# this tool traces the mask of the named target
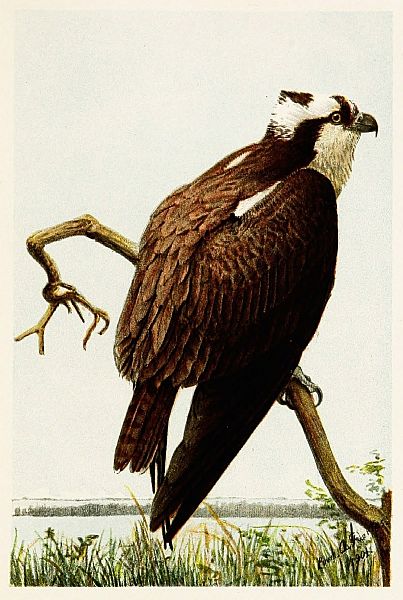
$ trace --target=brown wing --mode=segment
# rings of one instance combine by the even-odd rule
[[[219,229],[202,238],[194,231],[186,232],[170,241],[169,252],[154,255],[142,277],[135,277],[121,323],[117,344],[118,354],[122,364],[130,364],[130,375],[138,374],[141,380],[153,378],[154,383],[170,379],[176,386],[189,385],[234,371],[267,348],[276,343],[276,325],[272,318],[272,310],[284,301],[322,258],[319,251],[328,240],[334,241],[335,210],[331,185],[325,178],[310,170],[303,170],[285,180],[267,200],[240,219],[230,219]],[[262,323],[266,323],[265,332],[257,335]],[[181,252],[187,254],[187,260],[180,261]],[[327,202],[323,198],[326,192]]]
[[[189,185],[182,187],[166,199],[153,214],[140,243],[139,263],[118,326],[114,352],[117,366],[123,376],[136,382],[133,396],[124,421],[116,449],[114,465],[117,470],[121,470],[130,462],[131,469],[140,470],[148,465],[164,435],[170,411],[179,385],[173,383],[170,377],[178,367],[177,358],[192,333],[191,323],[185,327],[171,347],[167,345],[172,336],[172,325],[177,322],[189,297],[192,278],[190,273],[194,254],[204,238],[228,219],[240,200],[253,194],[270,184],[282,173],[274,164],[272,169],[266,168],[271,156],[270,144],[259,143],[244,148],[227,157]],[[228,165],[242,153],[248,156],[236,169],[227,169]],[[189,367],[192,360],[188,350],[185,362]]]
[[[186,218],[174,220],[176,224],[168,243],[165,237],[149,242],[156,229],[146,236],[142,249],[143,261],[135,278],[121,319],[117,339],[116,354],[123,373],[137,379],[133,399],[124,422],[115,457],[115,468],[122,469],[130,462],[132,470],[140,470],[148,466],[164,432],[177,389],[181,386],[191,385],[234,373],[289,337],[300,353],[309,341],[318,323],[318,310],[311,316],[304,300],[324,287],[323,278],[333,274],[336,251],[336,214],[334,192],[328,180],[314,171],[303,170],[285,180],[268,199],[240,219],[233,217],[207,235],[202,236],[192,230],[180,232]],[[158,222],[169,238],[163,226],[170,227],[173,218],[157,219],[166,212],[160,209],[153,217],[152,223]],[[287,302],[294,292],[298,293],[291,303]],[[326,301],[321,299],[320,315]],[[183,199],[183,193],[179,192],[176,199]],[[187,256],[182,261],[181,252]]]
[[[314,334],[333,286],[337,247],[337,218],[334,193],[328,181],[313,171],[304,171],[290,177],[272,201],[272,207],[261,207],[243,221],[236,230],[241,250],[232,268],[247,275],[250,286],[239,284],[225,301],[227,308],[220,327],[221,342],[214,337],[213,349],[195,391],[182,442],[175,451],[164,479],[154,498],[150,526],[153,531],[174,515],[173,521],[164,537],[169,541],[192,514],[242,447],[288,382],[299,361],[302,352]],[[251,301],[247,290],[254,286]]]
[[[315,221],[302,221],[297,211],[306,210],[309,186],[324,187],[329,195],[330,182],[307,171],[299,175],[300,193],[296,194],[296,181],[286,181],[270,199],[241,220],[231,215],[239,201],[256,190],[256,179],[228,175],[222,167],[172,195],[155,212],[145,233],[140,250],[140,262],[119,323],[115,351],[116,361],[123,375],[137,381],[139,392],[135,392],[124,423],[115,456],[115,468],[122,469],[131,460],[132,469],[141,470],[149,464],[157,447],[178,388],[232,372],[252,359],[273,343],[278,325],[269,322],[271,309],[291,292],[300,276],[303,263],[311,258],[311,243],[317,234]],[[170,389],[165,404],[157,393],[162,384]],[[285,231],[291,222],[297,224],[295,231]],[[273,180],[266,180],[259,185],[263,188]],[[292,192],[295,197],[289,202]]]
[[[303,166],[312,159],[310,149],[297,146],[304,158],[296,152],[290,154],[289,145],[277,140],[273,149],[273,141],[263,141],[234,152],[190,184],[182,187],[163,201],[152,216],[140,244],[139,263],[118,325],[114,352],[117,366],[123,376],[134,381],[145,375],[145,367],[158,356],[167,334],[170,324],[178,315],[189,294],[191,282],[194,289],[204,285],[203,272],[196,272],[189,276],[196,250],[209,244],[212,236],[229,221],[233,221],[233,213],[241,200],[253,196],[289,175],[295,168]],[[246,157],[235,169],[227,169],[233,160],[242,155]],[[207,291],[202,300],[207,304]],[[148,368],[147,375],[154,374]]]

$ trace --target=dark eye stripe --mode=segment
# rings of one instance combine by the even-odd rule
[[[358,109],[356,105],[348,101],[344,96],[339,96],[337,95],[332,97],[340,104],[341,121],[343,125],[348,126],[352,124],[355,118],[358,113]]]

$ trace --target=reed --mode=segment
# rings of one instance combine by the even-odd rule
[[[292,526],[275,526],[269,523],[264,527],[242,530],[221,517],[209,506],[210,513],[215,521],[214,527],[203,525],[187,531],[176,541],[173,552],[166,553],[162,541],[149,532],[147,517],[143,514],[133,527],[130,538],[123,541],[92,535],[72,540],[59,536],[50,528],[29,546],[19,541],[17,531],[11,553],[10,583],[14,586],[70,586],[74,587],[167,586],[380,586],[379,561],[371,538],[357,533],[351,525],[339,525],[336,531],[323,528],[316,530]]]

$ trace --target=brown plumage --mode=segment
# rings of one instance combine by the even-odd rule
[[[330,117],[322,116],[298,124],[290,140],[270,128],[261,142],[246,147],[225,158],[194,181],[171,194],[153,213],[141,240],[138,266],[118,325],[115,348],[116,362],[121,374],[134,382],[133,396],[124,421],[115,454],[114,469],[141,471],[151,466],[153,485],[157,466],[157,490],[152,509],[150,526],[152,530],[164,525],[166,539],[170,540],[196,509],[288,383],[304,349],[314,334],[333,286],[337,247],[337,223],[336,198],[332,184],[324,175],[308,167],[315,157],[315,144]],[[182,442],[176,450],[164,478],[166,434],[169,417],[178,388],[197,385]],[[266,190],[268,194],[242,216],[234,214],[240,202]],[[299,105],[308,107],[311,95],[304,94]]]

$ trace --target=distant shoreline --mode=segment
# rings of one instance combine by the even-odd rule
[[[132,515],[139,515],[140,511],[131,499],[119,499],[111,498],[99,499],[63,500],[47,498],[35,499],[13,499],[13,516],[18,517],[24,516],[37,517],[71,517],[75,516],[84,517]],[[219,498],[208,500],[208,504],[216,511],[221,518],[233,517],[242,518],[322,518],[326,516],[326,512],[319,503],[308,499],[295,500],[279,499],[254,499]],[[211,514],[206,505],[201,505],[194,514],[195,517],[209,518]],[[151,499],[138,499],[144,513],[149,515],[151,504]],[[341,510],[339,516],[343,516]]]

